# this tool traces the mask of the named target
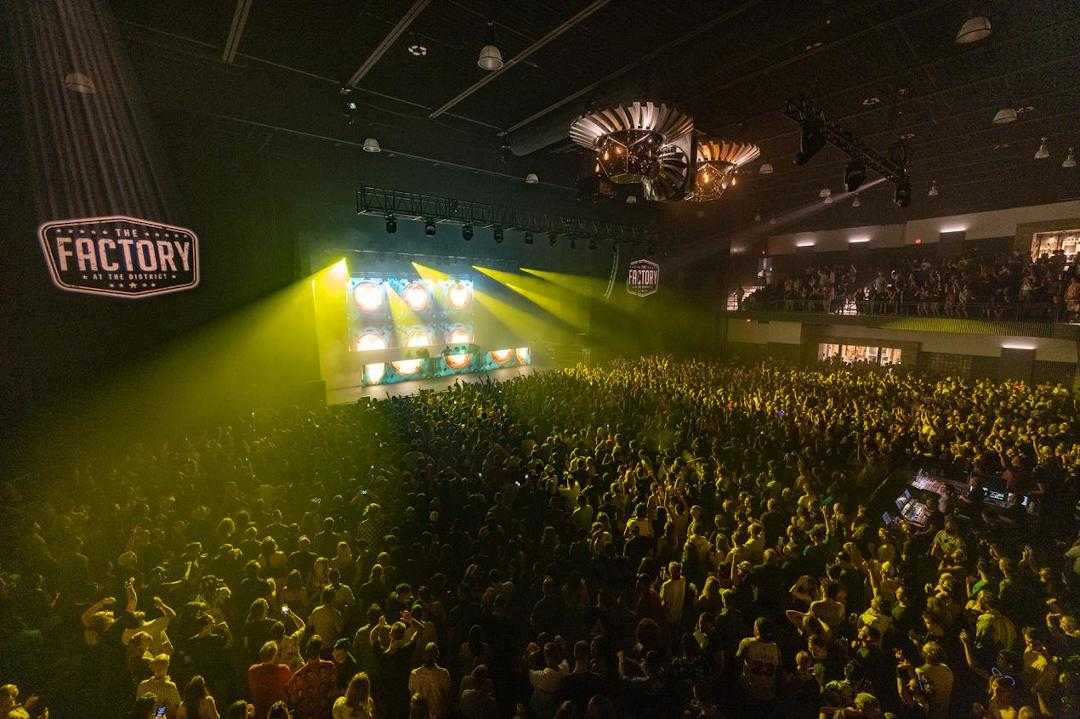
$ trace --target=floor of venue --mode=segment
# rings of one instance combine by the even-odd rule
[[[474,383],[486,380],[503,381],[527,375],[546,368],[538,365],[526,365],[494,370],[493,371],[411,381],[393,384],[366,386],[358,386],[329,389],[327,393],[327,403],[331,405],[351,403],[363,398],[382,399],[413,395],[425,390],[442,391],[459,382]]]

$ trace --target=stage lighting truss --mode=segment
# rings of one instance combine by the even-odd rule
[[[431,295],[430,290],[423,281],[415,281],[408,284],[405,288],[403,298],[408,305],[413,311],[420,312],[428,309],[431,303]]]
[[[359,308],[365,312],[371,313],[380,309],[383,304],[385,289],[381,281],[373,280],[369,281],[362,281],[356,285],[353,291],[354,300]]]
[[[903,139],[899,140],[890,147],[887,154],[883,155],[855,138],[852,133],[841,129],[829,122],[823,112],[810,100],[806,98],[786,102],[784,112],[790,119],[799,124],[805,133],[808,128],[822,136],[824,141],[845,153],[849,158],[862,166],[860,169],[864,182],[866,171],[873,171],[886,178],[899,188],[910,183],[908,175],[908,147]]]
[[[735,174],[739,168],[760,156],[760,150],[756,145],[734,141],[701,139],[696,144],[696,164],[693,181],[686,199],[695,202],[709,202],[718,200],[735,181]]]
[[[662,148],[693,132],[693,118],[676,108],[652,102],[635,102],[625,105],[618,105],[585,114],[571,123],[569,133],[575,143],[596,153],[596,171],[615,184],[633,184],[657,180],[661,172],[661,160]]]
[[[472,288],[471,283],[460,281],[452,281],[448,283],[446,290],[446,295],[451,307],[459,310],[465,308],[470,302],[472,295]]]
[[[501,227],[504,233],[508,231],[550,235],[555,232],[566,233],[581,237],[595,237],[627,245],[644,246],[658,238],[658,229],[654,226],[629,225],[599,220],[524,211],[514,208],[441,196],[407,192],[371,186],[361,186],[356,193],[356,214],[373,216],[384,220],[387,214],[393,214],[399,222],[407,220],[430,224],[432,231],[438,222],[460,225],[470,224],[475,229]]]

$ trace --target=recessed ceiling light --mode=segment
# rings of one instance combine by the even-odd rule
[[[880,98],[875,96],[865,98],[862,102],[863,106],[868,107],[875,106],[881,104]]]
[[[1070,147],[1067,156],[1063,162],[1061,166],[1067,169],[1071,168],[1075,168],[1077,164],[1074,155],[1074,151],[1072,147]]]
[[[822,188],[819,193],[819,197],[823,199],[830,197],[832,193],[830,188]]]
[[[525,176],[524,181],[527,184],[537,184],[539,181],[538,174],[530,172]]]
[[[773,166],[770,163],[766,162],[760,166],[759,171],[760,174],[767,175],[772,174],[774,170]]]
[[[1040,145],[1034,156],[1035,160],[1049,159],[1050,155],[1047,143],[1047,137],[1042,137]]]
[[[928,197],[936,197],[939,195],[939,191],[938,186],[936,180],[933,180],[930,187],[928,191]]]
[[[905,140],[905,141],[914,139],[916,135],[914,132],[908,132],[901,135],[899,139]]]
[[[419,44],[413,44],[408,47],[408,52],[412,55],[418,57],[425,57],[428,53],[428,49],[425,45]]]

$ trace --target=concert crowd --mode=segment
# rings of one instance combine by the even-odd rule
[[[0,717],[239,719],[712,719],[729,717],[991,719],[1080,717],[1080,538],[1075,517],[1080,471],[1076,398],[1062,386],[927,378],[900,368],[705,362],[653,357],[537,373],[501,383],[463,384],[442,392],[314,410],[255,412],[231,424],[153,442],[113,443],[0,487]],[[881,516],[916,469],[963,483],[931,505],[923,526]],[[986,500],[988,491],[1025,499],[1000,507]]]
[[[999,253],[970,253],[957,257],[931,261],[927,258],[907,258],[886,265],[880,262],[816,265],[773,282],[739,299],[739,309],[777,309],[845,314],[910,315],[918,316],[1073,321],[1080,320],[1080,262],[1068,263],[1062,251],[1045,255],[1033,261],[1028,253],[1016,251]]]

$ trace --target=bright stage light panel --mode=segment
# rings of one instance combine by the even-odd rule
[[[372,331],[362,333],[357,342],[357,351],[366,351],[386,349],[386,342],[380,335]]]
[[[455,327],[449,334],[447,340],[447,344],[468,344],[472,342],[473,338],[471,332],[467,329],[463,327]]]
[[[354,299],[358,307],[365,312],[373,312],[379,309],[383,303],[384,290],[382,283],[374,282],[364,282],[357,285],[354,290]]]
[[[413,282],[408,285],[404,292],[404,298],[409,307],[415,311],[422,311],[428,308],[430,301],[430,294],[427,289],[419,282]]]
[[[421,366],[422,360],[418,359],[411,359],[409,360],[402,360],[394,362],[393,365],[397,372],[402,375],[411,375],[417,373]]]
[[[491,354],[494,361],[500,364],[506,363],[513,357],[514,351],[511,349],[501,349],[499,350],[493,350]]]
[[[470,353],[458,353],[454,354],[446,355],[445,359],[448,366],[453,369],[462,369],[466,367],[470,364],[472,357]]]
[[[409,348],[420,348],[429,346],[431,344],[430,337],[430,333],[425,329],[416,329],[409,332],[406,341],[406,346]]]
[[[515,350],[516,355],[519,362],[524,363],[528,363],[530,360],[530,351],[528,347],[520,347]]]
[[[385,363],[379,363],[371,363],[364,366],[364,373],[365,381],[370,384],[378,384],[384,377],[386,368]]]
[[[448,296],[451,306],[457,309],[462,309],[467,305],[471,298],[471,289],[464,283],[458,282],[451,285],[448,291]]]

